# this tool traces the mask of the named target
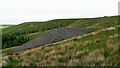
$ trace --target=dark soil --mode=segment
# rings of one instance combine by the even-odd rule
[[[12,51],[18,52],[23,51],[27,49],[35,48],[41,46],[43,46],[47,44],[51,44],[51,43],[59,41],[73,37],[82,35],[90,32],[94,30],[90,29],[86,29],[72,28],[61,28],[59,29],[54,29],[37,38],[30,41],[24,44],[19,47],[13,48]]]

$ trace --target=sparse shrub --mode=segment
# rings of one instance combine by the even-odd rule
[[[27,53],[28,56],[32,55],[30,54],[32,53]]]
[[[10,56],[9,55],[8,60],[12,60],[12,57]]]
[[[15,55],[19,55],[19,53],[15,53]]]
[[[73,41],[77,41],[79,39],[75,38],[74,37]]]
[[[100,43],[101,41],[102,40],[98,38],[94,41],[97,43]]]

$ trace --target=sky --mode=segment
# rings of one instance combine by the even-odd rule
[[[19,24],[24,22],[37,21],[45,21],[55,19],[74,18],[89,18],[98,17],[109,16],[118,15],[118,1],[120,0],[0,0],[0,24]]]

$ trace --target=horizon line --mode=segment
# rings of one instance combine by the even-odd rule
[[[5,23],[7,24],[1,24],[0,22],[0,25],[17,25],[28,22],[45,22],[53,20],[66,19],[85,19],[90,18],[88,19],[94,18],[98,18],[107,17],[118,16],[120,15],[110,15],[106,16],[105,14],[105,16],[93,17],[83,17],[77,18],[79,17],[74,18],[76,17],[70,18],[58,18],[50,19],[42,21],[25,21],[21,23],[15,23],[17,24],[13,23],[7,23],[9,24]]]

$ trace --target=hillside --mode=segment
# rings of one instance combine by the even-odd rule
[[[17,25],[15,25],[15,26],[4,29],[3,30],[3,34],[18,33],[16,32],[20,33],[19,32],[22,34],[26,34],[40,32],[56,28],[66,27],[79,28],[91,28],[89,27],[94,28],[98,28],[98,29],[102,28],[100,29],[104,28],[117,25],[118,23],[118,16],[110,16],[112,17],[107,17],[93,18],[89,18],[75,19],[60,19],[52,20],[44,22],[27,22]]]
[[[96,30],[102,29],[105,28],[114,26],[118,25],[118,16],[110,16],[112,17],[107,17],[93,18],[89,18],[73,19],[60,19],[52,20],[44,22],[27,22],[17,25],[13,26],[3,29],[2,30],[2,34],[3,42],[2,40],[3,46],[2,44],[3,48],[3,49],[16,46],[19,46],[29,41],[42,35],[52,29],[65,28],[65,27],[68,28],[92,28]]]
[[[60,27],[64,27],[69,24],[75,21],[77,19],[62,19],[58,20],[54,20],[45,22],[28,22],[21,24],[6,28],[2,30],[2,34],[3,42],[2,40],[3,46],[2,44],[3,48],[7,48],[17,46],[19,46],[37,37],[38,37],[47,31],[51,29],[60,28]]]
[[[118,41],[120,27],[119,20],[120,17],[118,16],[113,16],[109,17],[92,18],[72,19],[60,19],[43,22],[29,22],[14,26],[15,27],[10,27],[3,29],[3,41],[1,41],[5,44],[1,46],[5,47],[4,48],[3,53],[3,62],[4,66],[90,66],[115,66],[120,65],[120,56],[119,43],[119,39]],[[52,30],[64,29],[62,28],[73,29],[94,29],[94,31],[92,32],[86,33],[82,35],[72,36],[74,37],[70,38],[51,43],[52,44],[49,44],[32,49],[30,49],[20,52],[13,52],[11,51],[11,47],[15,48],[16,46],[20,46],[23,44],[36,38],[44,36],[46,33]],[[61,35],[61,33],[57,33],[60,35]],[[62,26],[59,25],[61,24]],[[50,32],[53,33],[55,32]]]
[[[0,29],[3,29],[14,25],[2,25],[4,24],[0,25]]]
[[[105,65],[109,66],[113,65],[114,66],[119,65],[120,61],[120,51],[118,49],[119,45],[118,38],[118,31],[120,27],[111,27],[104,29],[94,32],[86,34],[82,36],[74,37],[73,38],[62,41],[45,46],[44,46],[37,48],[29,50],[24,51],[19,53],[13,53],[8,56],[8,59],[4,58],[7,60],[7,66],[12,65],[13,67],[15,63],[15,66],[38,66],[42,65],[54,66],[59,66],[63,65],[72,66],[84,66],[88,65],[97,66],[101,65],[104,66]]]
[[[47,44],[49,44],[63,40],[74,37],[86,34],[87,33],[94,31],[95,30],[89,29],[85,29],[71,28],[60,28],[58,29],[54,29],[49,31],[43,35],[28,42],[18,47],[12,48],[11,50],[15,52],[18,52],[23,51],[27,49],[30,49],[38,47],[43,46]]]

